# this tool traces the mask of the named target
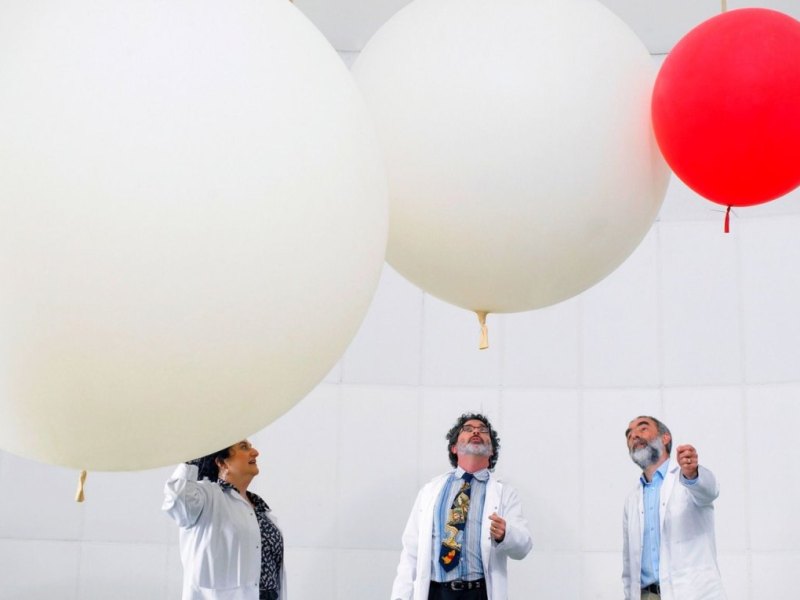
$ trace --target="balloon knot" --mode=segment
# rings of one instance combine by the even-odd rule
[[[85,498],[84,493],[84,486],[87,475],[87,470],[82,470],[80,474],[79,479],[78,486],[75,499],[76,502],[80,503],[84,502]]]
[[[481,325],[481,331],[479,345],[479,349],[482,350],[489,348],[488,337],[488,329],[486,323],[487,311],[476,311],[480,325]]]

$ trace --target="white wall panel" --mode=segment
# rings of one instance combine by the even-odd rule
[[[664,368],[664,384],[669,385],[691,385],[737,383],[742,382],[742,344],[740,312],[738,235],[725,235],[719,226],[708,222],[682,223],[660,223],[659,231],[661,256],[661,297]]]
[[[575,575],[580,573],[580,555],[576,553],[540,551],[527,557],[521,561],[509,561],[509,597],[514,599],[561,600],[568,598],[579,599],[580,577]]]
[[[385,265],[378,289],[365,319],[356,337],[349,347],[343,359],[343,382],[350,383],[417,385],[420,381],[423,292],[410,283],[390,267]]]
[[[622,589],[622,565],[621,552],[583,552],[581,563],[581,588],[582,592],[580,596],[572,596],[572,598],[590,598],[594,600],[618,600],[623,596]]]
[[[548,307],[532,311],[503,315],[502,382],[504,386],[543,387],[576,387],[580,380],[580,300],[576,298]]]
[[[174,467],[127,473],[89,472],[85,489],[87,500],[83,508],[84,519],[83,540],[88,541],[146,542],[163,544],[173,540],[174,525],[161,510],[164,483],[173,471]]]
[[[326,599],[334,597],[339,585],[337,574],[337,551],[333,549],[307,548],[294,548],[288,547],[285,556],[288,598],[296,599]]]
[[[657,237],[653,228],[635,252],[614,272],[594,287],[585,292],[582,297],[582,315],[583,381],[585,386],[633,386],[656,385],[660,384],[659,359],[659,339],[657,279]]]
[[[409,489],[416,486],[417,418],[417,390],[346,386],[343,390],[341,425],[341,441],[339,445],[337,498],[321,499],[319,508],[324,518],[330,518],[329,510],[334,507],[338,515],[337,547],[345,549],[380,549],[394,546],[410,507],[398,490]],[[330,508],[324,503],[339,500]]]
[[[515,389],[503,391],[503,427],[500,431],[501,453],[496,472],[518,489],[537,551],[580,551],[582,534],[580,521],[575,517],[581,513],[581,497],[583,468],[581,451],[582,443],[579,394],[573,390],[549,389]]]
[[[769,552],[754,552],[752,556],[752,591],[748,598],[758,599],[775,598],[786,594],[792,587],[796,578],[796,574],[800,571],[800,553],[796,552],[785,553]],[[795,593],[788,592],[791,595]]]
[[[335,598],[339,600],[351,600],[355,598],[389,598],[400,552],[393,550],[341,550],[337,552],[335,564],[340,584],[336,588],[335,594],[330,592],[318,598]]]
[[[80,540],[83,528],[84,507],[74,502],[79,474],[73,470],[50,466],[2,452],[0,463],[0,479],[3,491],[0,495],[0,538],[23,539]]]
[[[18,540],[0,539],[0,597],[4,600],[46,600],[54,598],[62,598],[66,600],[92,600],[79,597],[77,592],[79,570],[80,542],[70,542],[39,540]]]
[[[797,341],[800,337],[800,313],[798,307],[800,284],[800,238],[797,234],[800,227],[800,216],[785,216],[780,218],[752,219],[740,225],[743,270],[742,277],[743,316],[745,337],[746,377],[748,382],[759,383],[790,381],[800,381],[800,363],[797,359]]]
[[[800,384],[750,387],[747,391],[746,420],[747,447],[749,462],[749,479],[746,483],[749,494],[751,549],[758,552],[781,551],[800,553],[800,519],[796,518],[796,510],[800,502],[800,480],[794,476],[800,457],[795,441],[797,435],[800,392]]]
[[[145,598],[159,598],[166,597],[167,591],[166,565],[168,548],[165,544],[132,544],[84,542],[81,547],[79,588],[78,597],[82,599],[100,600],[106,598],[118,600],[141,600]]]

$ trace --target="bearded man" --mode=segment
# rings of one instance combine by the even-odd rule
[[[516,490],[492,476],[499,453],[499,438],[486,417],[480,414],[463,414],[446,435],[449,460],[454,469],[430,481],[419,492],[402,537],[403,547],[391,596],[391,600],[508,600],[506,558],[522,559],[530,552],[532,543]]]
[[[675,461],[670,458],[672,443],[671,431],[660,421],[651,416],[640,416],[631,421],[625,433],[630,457],[643,470],[639,483],[626,500],[623,522],[623,586],[626,600],[724,600],[725,596],[716,559],[713,503],[719,495],[719,488],[713,473],[699,464],[696,449],[689,444],[677,446]]]

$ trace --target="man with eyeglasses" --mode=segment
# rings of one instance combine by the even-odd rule
[[[630,457],[642,471],[639,483],[629,495],[625,505],[623,525],[623,583],[625,600],[725,600],[716,558],[713,503],[719,494],[719,487],[712,472],[699,464],[697,452],[693,446],[686,444],[677,447],[675,455],[671,460],[672,436],[666,425],[654,417],[640,416],[630,422],[625,432]]]
[[[469,413],[462,415],[446,435],[449,459],[454,469],[433,479],[420,490],[402,537],[403,547],[391,596],[391,600],[507,600],[507,558],[522,559],[530,552],[532,543],[516,490],[493,476],[500,446],[497,434],[486,417],[480,414]]]

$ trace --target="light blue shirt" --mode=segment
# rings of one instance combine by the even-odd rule
[[[449,572],[444,570],[439,560],[443,530],[448,518],[448,513],[463,483],[462,476],[465,471],[459,467],[452,474],[443,488],[438,500],[437,509],[434,513],[433,535],[432,569],[431,573],[433,581],[444,582],[458,580],[473,581],[484,577],[480,546],[483,509],[487,485],[490,474],[488,469],[483,469],[474,473],[474,477],[471,483],[470,501],[467,519],[464,530],[458,534],[457,540],[462,546],[461,555],[458,565]]]
[[[645,587],[651,584],[659,582],[660,517],[659,508],[661,487],[669,465],[669,458],[659,468],[653,475],[652,481],[647,482],[643,474],[640,479],[643,487],[644,527],[642,546],[641,575],[641,586]]]
[[[639,477],[643,487],[644,527],[642,546],[641,577],[641,586],[645,587],[653,583],[659,583],[660,552],[660,492],[669,464],[669,458],[659,468],[654,474],[651,482],[647,482],[644,476]],[[697,479],[691,480],[684,478],[682,473],[679,478],[681,484],[690,486],[695,484]]]

